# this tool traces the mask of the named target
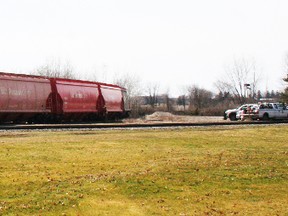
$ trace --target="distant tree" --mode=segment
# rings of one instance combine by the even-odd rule
[[[271,98],[275,98],[276,96],[276,94],[274,90],[271,90],[271,95],[270,96]]]
[[[132,114],[132,117],[138,117],[139,113],[140,105],[140,99],[138,96],[141,94],[142,90],[141,84],[140,80],[138,76],[131,74],[127,73],[123,75],[115,78],[114,83],[126,89],[126,102],[131,110]]]
[[[135,75],[127,73],[123,75],[114,79],[114,83],[122,87],[126,88],[127,92],[127,98],[129,102],[132,102],[131,99],[136,96],[139,96],[141,93],[142,89],[139,77]]]
[[[177,100],[177,105],[182,106],[183,106],[185,112],[186,109],[187,99],[186,95],[182,95],[178,97]]]
[[[109,83],[114,82],[115,84],[115,81],[121,80],[127,76],[133,76],[129,74],[117,74],[113,76],[113,72],[112,74],[110,70],[110,67],[107,66],[109,65],[103,64],[101,66],[97,67],[95,66],[92,73],[86,75],[87,79],[93,81],[98,82]]]
[[[260,90],[257,91],[257,96],[256,97],[258,102],[262,97],[262,94]]]
[[[170,90],[171,89],[167,88],[166,93],[162,96],[164,96],[165,103],[166,105],[166,109],[169,113],[170,112],[174,111],[173,106],[173,102],[174,102],[172,98],[170,96]]]
[[[280,101],[281,97],[281,93],[277,90],[275,94],[275,98],[279,99],[277,100]]]
[[[199,114],[202,108],[210,106],[213,94],[212,92],[205,89],[201,88],[196,85],[193,85],[188,87],[188,95],[190,103],[190,107],[192,108],[193,106],[195,109],[195,114]]]
[[[271,94],[268,89],[265,94],[265,98],[271,98]]]
[[[60,78],[60,77],[63,78],[75,79],[76,77],[74,70],[72,66],[69,62],[67,62],[64,64],[62,64],[60,60],[52,60],[48,62],[47,62],[38,68],[33,72],[33,74],[42,76]]]
[[[243,103],[247,100],[247,96],[251,98],[256,95],[257,87],[257,85],[259,81],[259,75],[257,75],[256,70],[255,62],[253,61],[249,61],[245,59],[240,59],[238,60],[234,60],[234,61],[230,66],[226,67],[225,71],[226,71],[224,78],[218,80],[215,84],[219,91],[226,92],[230,92],[228,93],[232,94],[235,99],[239,104]]]
[[[170,99],[169,93],[165,93],[164,95],[163,93],[164,100],[166,107],[166,111],[169,112],[173,111],[173,107],[171,97]]]
[[[284,90],[281,95],[281,98],[282,102],[288,103],[288,85]],[[286,78],[282,78],[284,79],[282,80],[288,84],[288,73]]]
[[[147,98],[147,103],[153,108],[154,108],[156,104],[157,106],[158,100],[159,88],[159,84],[157,83],[151,83],[147,84],[147,89],[146,87],[148,95]]]
[[[225,92],[219,91],[217,95],[216,93],[214,100],[217,102],[222,103],[228,100],[231,101],[231,96],[229,92]]]
[[[210,112],[218,115],[219,114],[223,114],[224,111],[230,108],[234,108],[238,106],[238,102],[237,104],[235,104],[235,100],[233,100],[233,96],[228,92],[221,92],[221,91],[219,92],[214,97],[213,95],[212,101],[210,107]]]
[[[284,58],[284,71],[286,75],[285,79],[284,77],[283,80],[286,84],[286,86],[284,90],[281,95],[281,101],[287,103],[288,103],[288,85],[287,87],[288,81],[288,54],[287,52]]]

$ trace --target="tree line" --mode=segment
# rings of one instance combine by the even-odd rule
[[[262,91],[258,89],[261,76],[257,71],[255,62],[252,60],[243,59],[235,59],[231,64],[225,67],[225,72],[223,76],[215,82],[215,86],[218,92],[216,93],[194,84],[185,87],[182,95],[175,98],[170,97],[168,88],[166,93],[160,93],[160,85],[157,83],[148,83],[145,88],[141,88],[140,78],[134,75],[126,74],[120,76],[116,76],[110,81],[127,89],[127,101],[132,111],[132,117],[137,117],[157,111],[165,111],[182,114],[201,115],[222,115],[225,110],[239,105],[245,103],[257,103],[260,101],[274,101],[288,103],[288,86],[282,92],[271,90]],[[67,63],[64,64],[59,61],[51,61],[35,69],[32,74],[35,74],[49,77],[78,78],[71,64]],[[288,83],[288,53],[285,59],[284,73],[286,73],[287,77],[283,78],[284,82]],[[101,81],[95,76],[93,81]]]

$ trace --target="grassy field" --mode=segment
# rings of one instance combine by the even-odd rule
[[[288,145],[287,138],[288,126],[261,126],[259,127],[228,127],[152,130],[108,130],[84,131],[0,132],[0,215],[156,215],[288,215]]]

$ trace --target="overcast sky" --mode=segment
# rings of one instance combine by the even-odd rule
[[[285,74],[283,68],[283,59],[288,50],[288,0],[282,0],[140,0],[10,0],[0,0],[0,71],[23,73],[29,73],[38,67],[54,59],[70,63],[81,78],[92,77],[96,74],[103,77],[103,73],[107,73],[105,78],[126,73],[135,74],[145,82],[158,82],[164,91],[169,85],[171,94],[178,94],[182,86],[196,84],[201,87],[213,90],[213,84],[225,74],[225,65],[232,64],[233,59],[245,58],[256,62],[257,71],[262,75],[262,88],[278,90],[284,87],[281,80]]]

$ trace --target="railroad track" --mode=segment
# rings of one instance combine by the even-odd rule
[[[210,122],[188,123],[161,123],[163,122],[151,123],[95,123],[71,124],[8,124],[0,125],[0,130],[47,130],[51,129],[55,130],[60,129],[105,129],[128,128],[158,128],[181,127],[194,127],[217,126],[221,126],[244,125],[262,125],[283,124],[287,124],[288,120],[284,121],[277,121],[255,121],[239,122],[241,121],[233,122],[228,121],[218,122]]]

